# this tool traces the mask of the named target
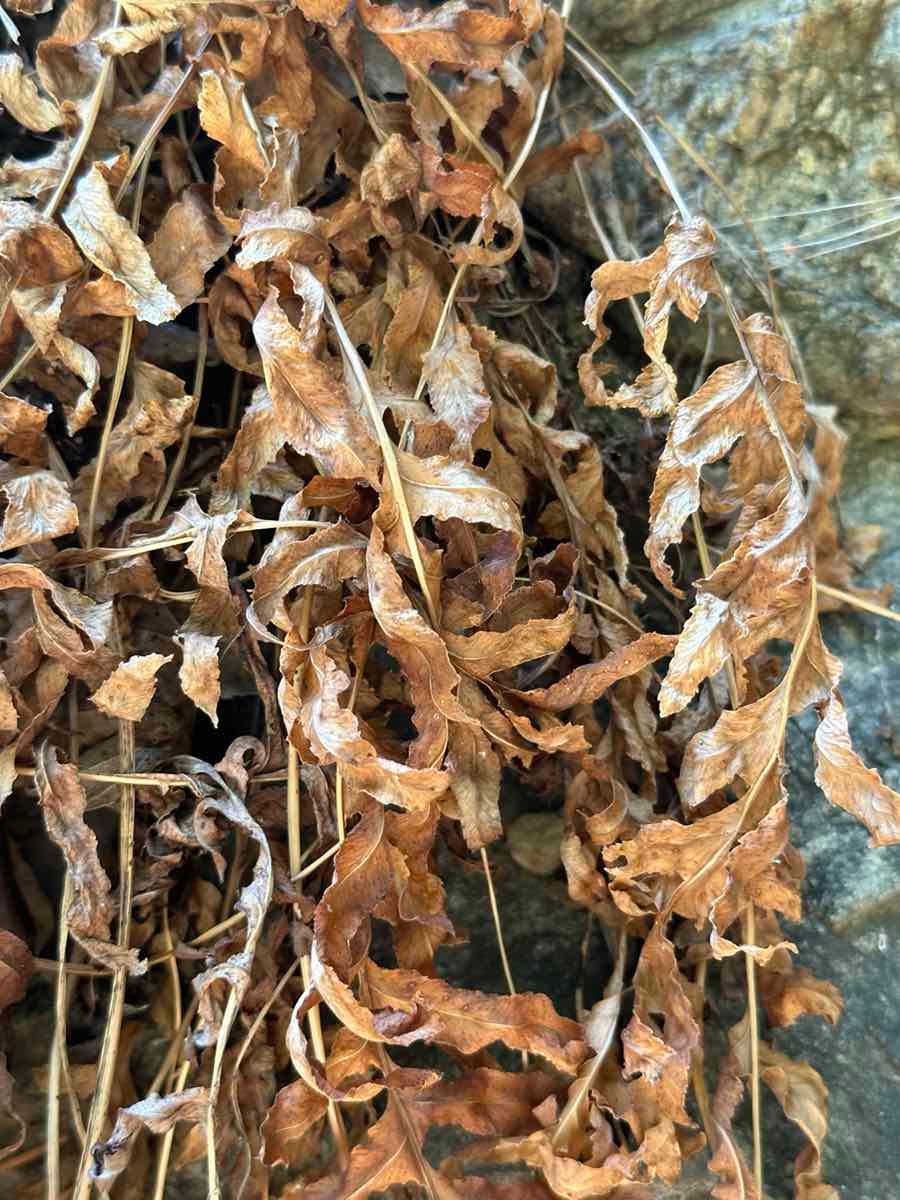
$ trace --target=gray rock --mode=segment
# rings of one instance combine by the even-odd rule
[[[885,203],[900,190],[900,174],[895,97],[900,76],[900,7],[888,0],[697,0],[675,5],[649,0],[627,5],[601,0],[575,8],[574,23],[638,91],[638,105],[695,211],[708,214],[723,238],[722,266],[748,308],[761,303],[740,262],[746,262],[760,278],[765,274],[759,251],[726,199],[652,119],[658,113],[720,173],[747,213],[756,218],[796,210],[854,203],[862,207],[758,223],[759,241],[770,248],[784,312],[798,340],[818,400],[900,419],[900,259],[895,250],[900,228],[900,199]],[[648,249],[672,203],[636,182],[619,161],[628,149],[618,136],[613,141],[613,167],[592,167],[592,193],[620,251],[629,252],[615,228],[642,251]],[[531,192],[529,202],[562,239],[601,255],[571,185],[554,181]],[[584,85],[569,100],[584,105],[572,119],[583,125],[599,123]],[[617,209],[610,213],[602,197],[617,194]],[[838,236],[799,252],[789,247]],[[877,240],[850,248],[849,242],[866,237]]]

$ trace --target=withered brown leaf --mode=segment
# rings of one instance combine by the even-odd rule
[[[122,284],[129,304],[139,318],[153,324],[161,324],[174,318],[180,310],[180,305],[170,290],[157,276],[147,249],[126,219],[116,211],[109,185],[101,168],[95,164],[79,181],[71,198],[63,213],[63,219],[86,258],[111,278]]]
[[[354,409],[340,380],[314,353],[321,316],[306,309],[302,328],[298,330],[289,321],[273,289],[261,307],[253,323],[253,330],[260,352],[274,416],[285,438],[300,452],[312,455],[332,474],[349,478],[362,478],[377,484],[378,455],[375,443],[360,414]],[[305,290],[307,303],[316,304],[315,290],[312,286]],[[313,278],[306,275],[304,284]]]
[[[153,697],[156,686],[156,675],[163,665],[172,661],[173,655],[154,654],[136,655],[119,664],[114,671],[91,697],[92,702],[109,717],[131,721],[141,721]]]
[[[137,974],[146,970],[146,962],[139,962],[137,951],[121,949],[110,942],[110,925],[114,910],[109,879],[99,861],[96,836],[84,821],[86,799],[75,764],[61,762],[55,748],[46,741],[37,748],[35,776],[40,802],[49,836],[62,852],[71,879],[72,898],[67,915],[70,932],[92,958],[107,966],[124,967]]]

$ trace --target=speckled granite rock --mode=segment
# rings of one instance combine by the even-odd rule
[[[747,211],[755,217],[821,206],[884,200],[900,191],[900,156],[896,96],[900,73],[900,6],[890,0],[698,0],[676,5],[647,0],[625,5],[601,0],[576,6],[573,22],[638,89],[638,103],[693,206],[711,217],[723,236],[723,266],[748,303],[757,304],[735,252],[762,275],[760,255],[727,201],[651,120],[658,112],[717,169]],[[896,204],[760,223],[759,238],[769,248],[833,235],[872,225],[863,236],[880,238],[868,244],[800,262],[796,253],[773,250],[784,311],[798,338],[818,400],[871,412],[900,424],[900,262],[895,235],[900,234],[900,207]],[[552,180],[528,200],[562,239],[600,253],[586,221],[579,218],[577,192]],[[617,167],[612,181],[604,168],[593,168],[592,189],[604,216],[603,193],[614,189],[623,205],[624,228],[641,249],[648,248],[655,222],[647,219],[647,195],[638,196]],[[580,124],[598,123],[589,106],[576,113]],[[842,242],[811,246],[806,253],[834,251]]]

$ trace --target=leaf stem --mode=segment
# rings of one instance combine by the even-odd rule
[[[324,291],[325,302],[346,362],[355,379],[366,406],[377,437],[397,505],[409,555],[414,567],[431,623],[437,629],[439,625],[437,610],[428,583],[406,498],[397,458],[396,448],[388,435],[381,412],[372,392],[364,366],[353,343],[348,334],[335,304],[329,293]]]
[[[182,433],[181,440],[164,489],[153,511],[152,520],[158,521],[165,512],[174,494],[189,451],[194,425],[194,421],[200,402],[203,386],[208,347],[208,310],[206,305],[198,305],[198,349],[195,367],[192,393],[194,405],[191,417]]]
[[[288,761],[287,784],[287,814],[289,853],[289,869],[292,880],[301,874],[302,867],[301,820],[299,754],[288,737],[287,744]],[[328,1121],[333,1136],[339,1164],[343,1170],[350,1156],[346,1132],[338,1105],[333,1099],[329,1098],[328,1107]],[[325,1048],[319,1006],[315,1005],[310,1010],[307,1018],[312,1042],[316,1054],[320,1061],[325,1062]],[[313,590],[310,586],[305,590],[299,624],[299,632],[304,644],[309,638]],[[305,989],[309,985],[311,971],[309,954],[305,953],[301,959],[301,972]]]
[[[91,1190],[92,1149],[102,1136],[117,1063],[117,1057],[124,1011],[126,986],[128,974],[126,966],[114,970],[110,1001],[97,1069],[97,1078],[72,1200],[88,1200]],[[135,797],[134,787],[123,784],[119,809],[119,918],[117,944],[123,950],[128,950],[130,942],[132,890],[134,861]],[[119,721],[119,748],[124,771],[134,767],[134,724],[129,721]],[[116,628],[115,637],[120,637]]]
[[[509,191],[532,152],[556,78],[550,78],[543,83],[536,102],[532,120],[525,138],[512,164],[504,177],[501,185],[504,191]],[[435,349],[442,339],[449,316],[466,272],[466,263],[459,264],[447,294],[428,353]],[[563,0],[560,15],[564,29],[570,17],[575,0]],[[485,222],[481,220],[470,238],[470,246],[477,246],[483,238],[485,230]],[[420,401],[426,386],[426,379],[423,372],[419,378],[413,400]]]
[[[43,209],[43,215],[48,219],[53,217],[58,209],[87,149],[99,115],[113,66],[114,60],[112,56],[105,56],[101,65],[93,91],[82,119],[80,132],[62,175],[54,191]],[[122,16],[122,6],[118,1],[115,5],[111,27],[115,29],[120,25]]]
[[[760,1069],[758,1011],[755,960],[749,950],[745,955],[748,1009],[750,1033],[751,1067],[751,1098],[753,1141],[753,1170],[759,1196],[763,1197],[763,1178]],[[748,947],[755,946],[755,908],[751,901],[745,912],[743,922],[743,939]]]
[[[823,594],[838,600],[848,605],[892,621],[900,623],[900,613],[841,589],[830,586],[817,581],[817,590]]]
[[[95,463],[89,502],[85,546],[89,550],[93,547],[96,524],[96,515],[106,458],[126,375],[131,350],[134,326],[134,316],[126,316],[123,320],[115,371]],[[132,230],[138,231],[149,162],[149,153],[142,167],[137,183],[131,219]]]
[[[174,1123],[166,1132],[159,1143],[152,1200],[164,1200],[168,1170],[175,1133]],[[189,1061],[183,1061],[179,1069],[173,1085],[173,1090],[177,1092],[184,1089],[190,1072],[190,1065]]]
[[[237,1015],[240,1003],[238,991],[232,986],[230,990],[220,1029],[216,1040],[214,1058],[209,1088],[209,1104],[206,1121],[207,1139],[206,1153],[208,1185],[208,1200],[221,1200],[222,1193],[219,1180],[217,1158],[216,1110],[221,1083],[224,1059],[228,1038]]]

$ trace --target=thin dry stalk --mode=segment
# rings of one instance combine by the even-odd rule
[[[295,959],[278,981],[251,1024],[239,1048],[230,1076],[230,1092],[232,1108],[237,1124],[246,1142],[246,1133],[237,1093],[241,1065],[254,1040],[272,1007],[287,985],[296,975],[301,966],[302,956]]]
[[[365,368],[330,295],[326,290],[325,303],[340,344],[345,361],[363,399],[377,437],[399,512],[408,552],[414,567],[432,625],[437,628],[439,624],[436,606],[427,579],[406,498],[394,444],[388,436],[381,411],[373,395]]]
[[[536,140],[555,81],[549,78],[542,86],[537,99],[532,121],[524,141],[503,180],[502,187],[506,192],[510,189],[530,156]],[[458,267],[450,286],[431,342],[430,351],[434,350],[441,340],[466,272],[466,263],[461,263]],[[574,5],[574,0],[563,0],[560,13],[564,28],[570,18]],[[485,226],[482,220],[470,238],[470,246],[478,246],[484,238]],[[414,400],[420,400],[426,387],[426,379],[423,374],[419,379],[414,395]]]
[[[116,366],[95,465],[90,496],[85,541],[86,548],[90,550],[93,546],[96,524],[96,515],[103,477],[106,457],[125,380],[131,349],[134,326],[134,316],[127,316],[123,320]],[[138,178],[132,214],[131,224],[134,231],[138,230],[149,161],[148,153]]]
[[[817,582],[817,591],[840,601],[848,605],[895,622],[900,622],[900,613],[850,592]]]
[[[745,955],[747,994],[750,1034],[751,1072],[750,1076],[753,1141],[753,1172],[759,1195],[763,1196],[763,1186],[761,1085],[757,989],[755,961],[748,949]],[[754,907],[752,903],[747,907],[743,920],[743,936],[747,947],[754,947],[756,939]]]
[[[216,1109],[221,1085],[224,1057],[228,1039],[240,1006],[239,994],[236,989],[231,987],[217,1038],[209,1088],[209,1102],[206,1125],[206,1156],[209,1200],[221,1200],[222,1194],[218,1172],[217,1151]]]
[[[76,1178],[73,1200],[88,1200],[91,1190],[92,1147],[102,1137],[114,1076],[124,1010],[127,975],[127,968],[121,967],[114,972],[110,1002],[98,1064],[96,1085],[86,1131],[86,1138]],[[130,784],[122,787],[119,815],[119,922],[117,944],[122,950],[128,950],[130,943],[132,887],[134,860],[135,791]],[[123,769],[134,768],[134,728],[131,722],[119,721],[119,746]]]
[[[85,1141],[85,1131],[81,1111],[70,1078],[67,1043],[67,1011],[69,995],[69,979],[66,969],[68,938],[68,911],[72,901],[73,892],[71,876],[68,868],[64,867],[63,886],[59,909],[59,926],[57,938],[57,960],[54,1005],[54,1027],[49,1064],[47,1111],[47,1159],[46,1163],[48,1200],[58,1200],[61,1195],[60,1153],[60,1117],[59,1102],[61,1083],[65,1083],[74,1128],[83,1149]],[[68,691],[69,739],[69,755],[71,761],[77,763],[80,749],[78,729],[77,682],[71,680]]]
[[[116,60],[111,56],[105,56],[101,65],[94,88],[82,118],[79,134],[60,180],[44,207],[43,215],[49,219],[56,213],[75,175],[90,142],[106,93],[112,70]],[[115,3],[111,28],[116,29],[121,22],[122,10],[120,3]]]
[[[302,861],[299,753],[288,739],[287,818],[289,853],[289,868],[292,879],[301,873]],[[350,1155],[346,1132],[338,1105],[332,1100],[328,1102],[328,1119],[334,1140],[339,1163],[343,1169]],[[315,1005],[309,1012],[308,1021],[311,1038],[315,1051],[321,1062],[326,1059],[319,1007]],[[300,620],[300,633],[304,642],[308,640],[313,594],[312,588],[306,588]],[[301,969],[305,987],[309,985],[310,971],[309,954],[304,954],[301,961]]]
[[[572,1131],[578,1127],[582,1120],[581,1111],[593,1086],[614,1041],[620,1012],[627,955],[627,933],[623,930],[619,932],[614,967],[603,993],[603,1001],[606,1007],[602,1041],[595,1047],[595,1054],[588,1070],[583,1070],[571,1088],[567,1101],[556,1124],[552,1140],[554,1148],[564,1143]]]
[[[169,1165],[175,1133],[174,1125],[162,1137],[159,1144],[156,1163],[152,1200],[164,1200]],[[190,1072],[190,1064],[186,1060],[180,1066],[173,1085],[173,1091],[180,1091],[184,1089]]]
[[[198,48],[196,57],[185,70],[182,78],[155,117],[132,156],[115,196],[116,206],[120,203],[135,176],[149,158],[158,135],[170,117],[181,95],[197,70],[200,58],[211,40],[211,35],[206,35]]]
[[[704,959],[698,964],[695,974],[694,982],[699,994],[699,1010],[697,1014],[697,1022],[701,1031],[699,1043],[692,1056],[691,1073],[691,1080],[695,1098],[709,1146],[713,1151],[717,1142],[713,1135],[713,1125],[710,1102],[704,1071],[703,1040],[702,1036],[703,1022],[703,1012],[705,1005],[705,991],[708,967],[708,961]]]
[[[66,1054],[66,1017],[68,1001],[68,980],[65,961],[68,937],[68,928],[66,916],[72,897],[71,878],[66,869],[61,897],[57,949],[58,964],[56,970],[54,1017],[54,1029],[49,1062],[47,1112],[47,1150],[46,1167],[48,1200],[61,1200],[60,1148],[60,1108],[59,1104],[63,1072],[63,1058]]]
[[[480,852],[485,877],[492,916],[506,984],[510,995],[517,994],[505,946],[499,909],[497,902],[490,865],[486,850],[483,846]],[[527,1055],[523,1053],[523,1060],[527,1063]]]
[[[201,399],[208,350],[209,324],[207,307],[199,304],[197,308],[198,320],[198,351],[195,366],[192,392],[194,407],[190,420],[184,430],[164,488],[153,511],[152,521],[159,521],[165,512],[176,490],[189,451],[195,415]]]
[[[320,867],[329,860],[339,851],[343,838],[311,862],[304,866],[297,874],[292,876],[293,881],[299,881],[314,873]]]

